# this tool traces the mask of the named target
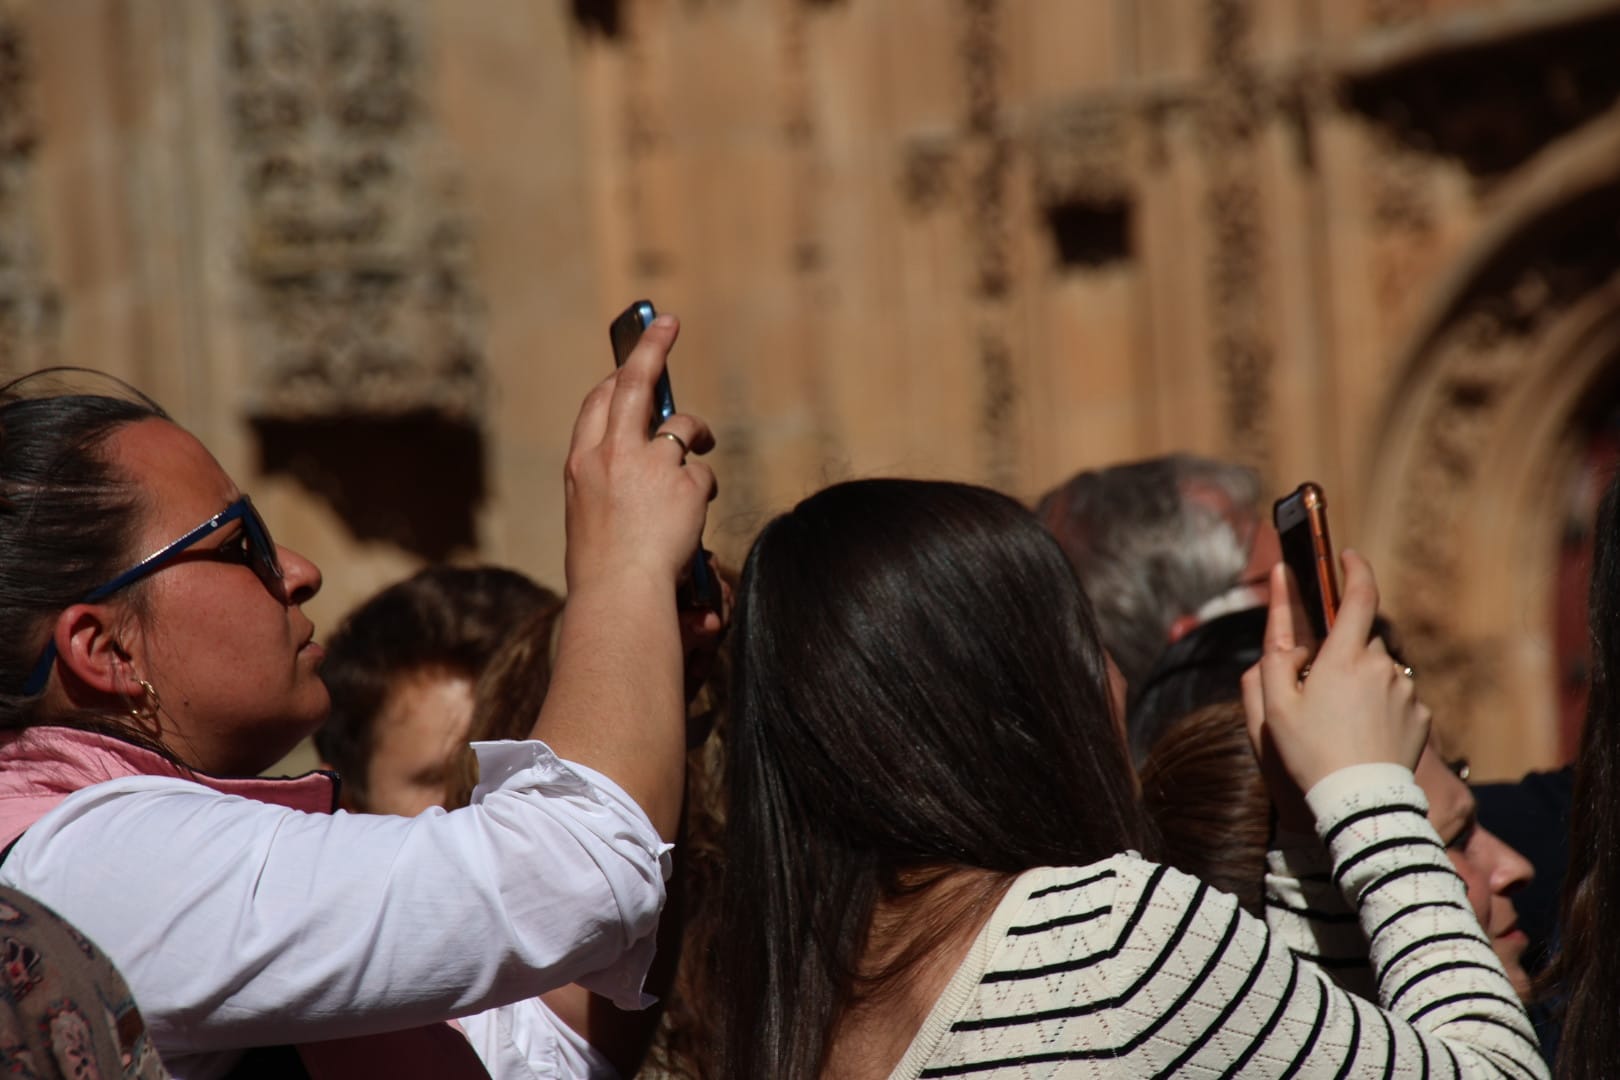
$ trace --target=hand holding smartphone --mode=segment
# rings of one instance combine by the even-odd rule
[[[705,609],[722,614],[722,599],[718,582],[709,565],[709,555],[700,543],[687,577],[679,586],[677,601],[682,610]],[[609,331],[616,366],[622,366],[646,329],[658,315],[651,301],[643,299],[634,302],[611,322]],[[660,375],[654,391],[653,413],[648,427],[648,437],[652,438],[661,425],[676,411],[667,367]]]
[[[1325,496],[1317,483],[1305,482],[1292,493],[1276,501],[1273,509],[1274,523],[1280,538],[1283,559],[1293,573],[1318,643],[1324,641],[1334,622],[1341,601],[1335,559],[1328,527]]]

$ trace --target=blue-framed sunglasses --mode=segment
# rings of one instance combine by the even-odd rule
[[[248,566],[273,596],[285,603],[284,576],[275,545],[266,526],[248,496],[244,495],[222,511],[113,579],[93,589],[77,602],[92,603],[99,601],[175,562],[188,558],[233,563]],[[36,694],[44,688],[58,654],[53,633],[23,687],[24,695]],[[219,547],[202,551],[189,550],[200,541],[239,519],[244,527],[238,538]]]

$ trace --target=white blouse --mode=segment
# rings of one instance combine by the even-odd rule
[[[224,794],[187,780],[146,775],[115,779],[76,791],[28,829],[0,867],[0,880],[42,900],[99,944],[125,976],[168,1068],[179,1078],[212,1078],[226,1073],[244,1048],[366,1034],[470,1015],[575,981],[625,1008],[639,1007],[670,866],[669,851],[639,807],[611,779],[557,757],[541,742],[475,743],[482,780],[468,807],[451,813],[434,808],[416,817],[307,813]]]

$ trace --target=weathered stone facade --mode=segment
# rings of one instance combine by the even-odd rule
[[[685,319],[673,374],[679,401],[715,423],[722,494],[711,517],[710,546],[735,561],[763,517],[833,478],[887,472],[968,478],[1032,497],[1079,467],[1182,448],[1255,462],[1276,493],[1309,476],[1329,490],[1337,538],[1370,553],[1440,721],[1487,775],[1556,760],[1554,574],[1587,444],[1616,414],[1620,334],[1620,1],[1532,0],[690,0],[479,0],[3,0],[0,4],[0,364],[83,363],[126,376],[168,404],[260,498],[281,538],[318,559],[328,582],[312,613],[324,623],[422,558],[483,556],[561,584],[560,464],[577,400],[607,368],[606,321],[643,294]]]

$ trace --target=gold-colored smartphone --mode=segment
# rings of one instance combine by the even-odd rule
[[[1325,639],[1333,624],[1341,600],[1334,554],[1328,525],[1326,501],[1320,486],[1308,481],[1274,503],[1273,514],[1284,561],[1291,569],[1300,590],[1306,613],[1312,624],[1319,642]]]

